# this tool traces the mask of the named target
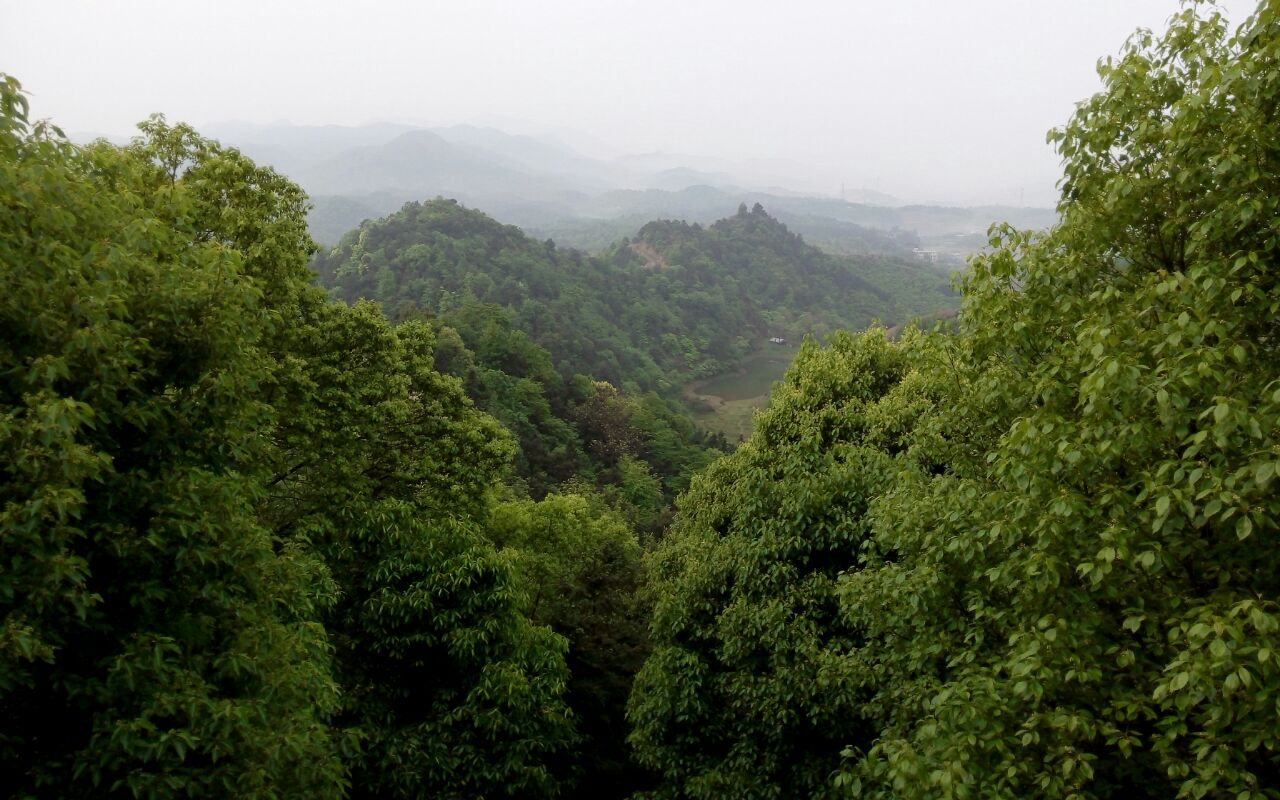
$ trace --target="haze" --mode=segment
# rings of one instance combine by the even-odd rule
[[[1067,120],[1075,103],[1100,88],[1094,65],[1140,26],[1161,29],[1178,7],[1170,0],[977,0],[973,2],[756,2],[749,0],[610,2],[326,2],[88,2],[0,0],[0,69],[17,76],[32,95],[33,112],[75,132],[122,135],[153,111],[200,126],[229,121],[356,125],[380,120],[435,125],[465,122],[488,124],[515,133],[551,133],[597,155],[662,151],[735,159],[796,188],[838,197],[842,185],[877,190],[908,201],[1052,206],[1059,169],[1044,133]],[[1237,0],[1222,5],[1233,25],[1243,21],[1254,4]]]

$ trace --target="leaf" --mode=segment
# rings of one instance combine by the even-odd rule
[[[1264,461],[1257,466],[1255,473],[1255,478],[1259,484],[1266,485],[1275,474],[1275,461]]]
[[[1253,527],[1252,522],[1248,515],[1243,515],[1237,520],[1236,527],[1236,534],[1238,539],[1243,540],[1249,537],[1252,533]]]

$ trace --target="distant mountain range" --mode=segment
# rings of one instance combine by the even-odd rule
[[[903,205],[891,196],[868,190],[851,190],[843,198],[815,196],[783,186],[786,164],[752,165],[690,155],[650,153],[608,159],[587,156],[553,137],[516,135],[493,128],[465,125],[431,128],[386,123],[359,127],[227,124],[208,125],[203,132],[290,176],[307,190],[315,204],[310,220],[315,239],[329,246],[363,220],[386,216],[407,202],[450,197],[561,245],[600,250],[653,219],[676,219],[706,224],[734,213],[740,203],[760,203],[808,241],[836,253],[907,253],[919,249],[936,252],[943,264],[952,263],[985,244],[985,230],[994,222],[1007,221],[1019,227],[1044,228],[1057,220],[1052,209],[993,206],[968,208]]]

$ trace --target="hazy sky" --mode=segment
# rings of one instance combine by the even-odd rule
[[[434,124],[505,119],[507,129],[540,125],[568,127],[628,152],[685,152],[739,159],[787,159],[818,166],[834,194],[842,181],[915,200],[1051,204],[1058,168],[1044,133],[1068,119],[1074,103],[1098,89],[1095,61],[1117,51],[1128,34],[1140,26],[1162,29],[1177,0],[644,0],[365,0],[361,2],[242,0],[0,0],[0,70],[16,75],[32,95],[32,111],[71,130],[122,134],[153,111],[196,124],[231,120],[350,125],[383,120]],[[1223,6],[1232,23],[1240,23],[1256,5],[1248,0],[1226,0]]]

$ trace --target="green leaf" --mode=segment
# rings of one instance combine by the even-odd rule
[[[1252,534],[1253,528],[1251,519],[1247,515],[1243,515],[1237,520],[1236,527],[1236,534],[1239,540],[1243,540],[1247,538]]]

